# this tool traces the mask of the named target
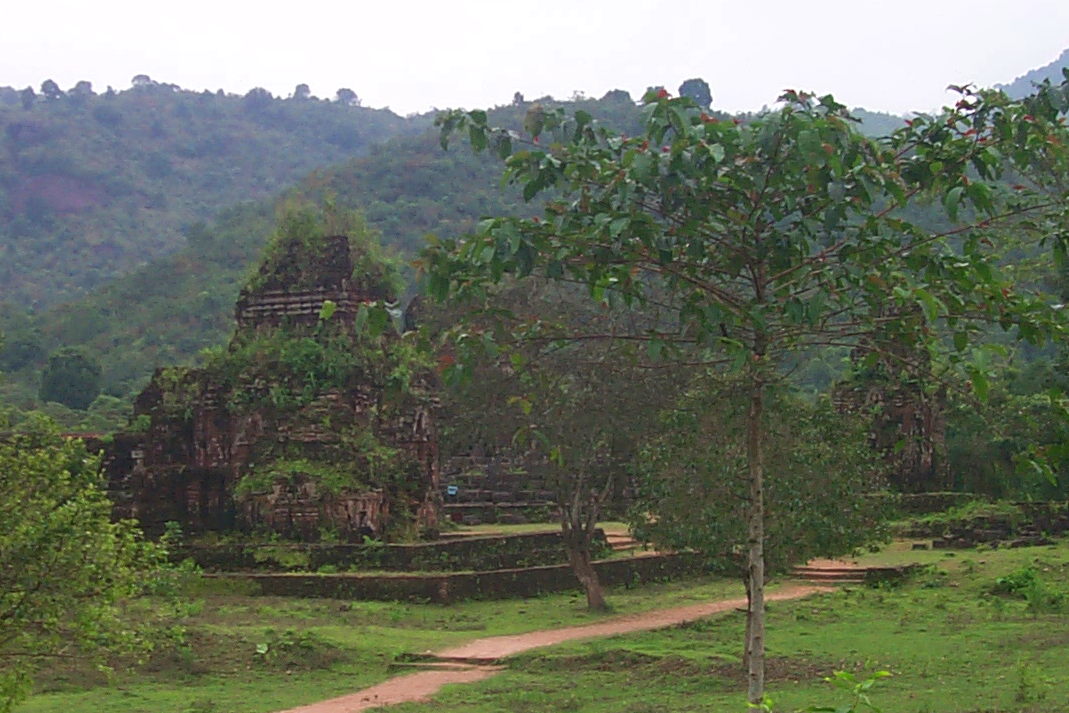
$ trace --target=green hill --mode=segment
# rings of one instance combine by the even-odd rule
[[[472,153],[463,141],[443,152],[435,130],[425,130],[418,134],[398,136],[368,149],[365,155],[310,172],[290,189],[258,201],[249,201],[218,213],[205,209],[199,222],[185,226],[171,245],[171,254],[158,257],[76,299],[53,305],[30,317],[17,309],[0,310],[0,331],[7,332],[9,348],[0,354],[0,370],[7,370],[7,384],[0,384],[0,399],[25,409],[38,407],[35,390],[46,355],[64,347],[82,347],[102,364],[104,392],[124,399],[141,387],[155,366],[189,363],[199,350],[222,343],[232,328],[232,307],[243,278],[257,260],[271,229],[277,207],[292,199],[319,201],[331,196],[340,206],[360,210],[386,247],[406,257],[415,255],[428,233],[446,237],[462,234],[482,216],[528,210],[517,192],[500,186],[500,164],[492,155]],[[642,112],[625,92],[616,91],[597,99],[569,103],[569,109],[582,108],[607,124],[628,134],[639,130]],[[530,102],[493,109],[493,123],[520,128]],[[897,125],[900,118],[865,113],[865,120]],[[26,348],[13,355],[11,345],[17,343]],[[130,245],[137,245],[137,235],[129,235]],[[277,103],[287,108],[292,100]],[[557,103],[546,97],[540,103]]]
[[[1018,77],[1008,84],[999,84],[994,88],[1004,90],[1012,98],[1020,98],[1033,92],[1036,85],[1048,80],[1055,84],[1064,80],[1063,69],[1069,69],[1069,49],[1066,49],[1057,59],[1045,66],[1032,70]]]
[[[430,124],[430,117],[402,118],[387,110],[370,109],[338,101],[275,98],[260,88],[243,96],[194,92],[141,77],[127,91],[95,94],[84,84],[65,93],[46,81],[41,93],[0,87],[0,300],[37,308],[69,300],[183,246],[182,231],[231,205],[274,196],[314,169],[365,153],[370,147],[399,134],[420,132]]]

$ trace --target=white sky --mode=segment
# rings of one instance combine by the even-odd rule
[[[158,0],[14,0],[0,4],[0,85],[39,87],[49,77],[65,89],[85,78],[98,90],[127,88],[136,73],[195,90],[220,88],[238,94],[258,85],[285,97],[302,81],[319,97],[332,96],[338,87],[352,88],[368,106],[389,106],[400,114],[454,106],[474,107],[508,103],[517,90],[529,99],[548,94],[565,99],[578,89],[594,97],[619,87],[638,98],[648,85],[664,85],[674,92],[682,80],[698,75],[710,83],[716,108],[730,111],[759,109],[787,87],[833,93],[845,104],[896,113],[937,108],[950,99],[944,89],[949,83],[1005,84],[1030,69],[1047,64],[1069,46],[1069,0],[703,0],[550,0],[519,2],[484,0],[333,0],[189,0],[165,3]]]

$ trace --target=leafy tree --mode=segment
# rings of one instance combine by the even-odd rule
[[[634,532],[642,538],[673,549],[693,549],[705,554],[713,568],[744,576],[747,563],[738,555],[747,545],[748,484],[745,445],[748,398],[746,383],[707,374],[691,383],[683,397],[664,411],[660,434],[644,445],[639,463],[639,487],[632,514]],[[868,447],[864,419],[836,412],[826,398],[810,403],[781,388],[770,389],[762,423],[767,442],[766,467],[777,476],[769,479],[766,497],[768,516],[764,550],[766,573],[784,573],[792,564],[820,556],[835,556],[882,538],[880,501],[857,496],[881,488],[885,468],[877,453]]]
[[[710,88],[707,82],[700,78],[693,78],[684,81],[678,88],[678,92],[681,97],[689,97],[700,109],[707,110],[711,107],[712,101],[712,97]]]
[[[65,96],[63,92],[54,80],[48,79],[43,82],[41,86],[41,95],[45,97],[48,100],[56,100]]]
[[[67,97],[71,105],[78,107],[85,107],[88,103],[95,95],[90,82],[86,80],[80,80],[72,88],[68,90]]]
[[[601,101],[605,102],[624,103],[629,104],[633,102],[631,95],[628,91],[620,89],[609,90],[603,97]]]
[[[301,101],[307,100],[311,98],[311,94],[309,84],[301,83],[296,86],[293,93],[293,99]]]
[[[0,713],[7,713],[27,694],[34,671],[56,657],[102,657],[106,652],[133,646],[136,634],[119,618],[118,601],[139,591],[145,571],[156,564],[156,550],[142,542],[133,522],[110,522],[111,504],[102,489],[98,458],[89,455],[80,441],[60,438],[51,427],[37,422],[31,431],[0,439]]]
[[[43,358],[42,336],[34,319],[28,314],[14,305],[4,303],[0,303],[0,335],[5,338],[0,338],[0,370],[14,371],[22,368]]]
[[[42,358],[44,353],[41,344],[41,336],[35,329],[10,333],[5,343],[0,341],[0,369],[12,371],[20,369]]]
[[[547,202],[542,219],[492,218],[462,241],[446,240],[425,252],[429,288],[437,297],[480,295],[507,274],[567,280],[588,286],[591,297],[621,310],[650,300],[653,294],[677,312],[677,329],[613,335],[647,342],[652,355],[722,363],[746,383],[747,407],[742,447],[747,470],[748,698],[758,704],[764,693],[764,642],[766,397],[769,386],[782,379],[789,359],[808,349],[837,346],[879,354],[939,350],[941,334],[952,333],[950,359],[964,363],[988,324],[997,324],[1025,340],[1039,341],[1061,324],[1059,310],[1035,295],[1019,293],[998,268],[1007,237],[993,229],[1012,220],[1017,236],[1047,239],[1058,257],[1066,253],[1065,198],[1055,180],[1069,167],[1069,139],[1059,117],[1069,106],[1069,88],[1062,84],[1020,104],[997,94],[964,92],[957,106],[936,117],[919,117],[884,141],[863,137],[845,107],[832,98],[788,91],[777,108],[749,121],[721,121],[704,113],[689,98],[671,99],[663,89],[646,94],[646,134],[625,139],[598,125],[586,112],[546,111],[540,123],[558,139],[544,148],[489,125],[485,111],[450,112],[440,117],[444,143],[453,131],[464,130],[476,150],[491,147],[506,160],[506,179],[521,184],[527,200],[549,189],[563,196]],[[933,198],[943,207],[948,228],[934,232],[908,220],[908,209]],[[997,180],[1007,165],[1026,178],[1012,191]],[[970,370],[977,391],[987,386],[981,369]]]
[[[32,108],[36,100],[36,94],[32,88],[28,86],[20,92],[20,99],[23,110],[28,110]]]
[[[475,325],[489,326],[507,313],[509,321],[537,319],[538,330],[508,350],[482,349],[487,343],[477,339],[460,339],[462,363],[478,363],[468,378],[455,380],[446,398],[449,430],[446,440],[524,450],[530,458],[543,457],[537,473],[554,494],[569,564],[585,591],[589,610],[600,611],[609,608],[593,561],[596,526],[610,504],[630,484],[623,480],[645,434],[653,430],[659,410],[671,403],[685,379],[684,369],[651,368],[643,354],[627,342],[601,339],[572,341],[566,338],[593,321],[612,331],[618,321],[655,321],[657,314],[649,310],[641,314],[607,314],[573,286],[540,281],[496,290],[482,307],[465,315],[438,316],[438,321],[461,324],[460,330],[468,334]]]
[[[255,114],[261,113],[269,107],[270,107],[274,99],[273,95],[267,90],[260,87],[255,87],[244,95],[242,103],[245,110]]]
[[[59,350],[50,356],[42,377],[39,393],[40,398],[45,401],[54,401],[76,409],[86,409],[100,392],[100,386],[102,371],[99,364],[79,348],[67,347]]]
[[[352,90],[347,88],[339,88],[336,93],[336,101],[341,104],[348,106],[360,106],[360,100],[356,93]]]
[[[1001,498],[1014,498],[1020,500],[1064,500],[1069,494],[1069,404],[1063,394],[1046,390],[1025,394],[1016,394],[1009,391],[1004,383],[998,382],[992,386],[990,397],[984,402],[962,395],[953,400],[948,411],[947,444],[954,489]]]
[[[91,82],[86,80],[79,80],[68,92],[70,96],[87,97],[94,96]]]

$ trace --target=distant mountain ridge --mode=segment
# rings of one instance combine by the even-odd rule
[[[154,259],[174,252],[184,245],[183,231],[229,206],[274,196],[318,167],[343,162],[394,136],[422,131],[430,124],[430,116],[402,118],[387,110],[364,108],[351,91],[330,102],[297,92],[290,99],[277,98],[260,88],[241,96],[189,91],[139,75],[129,90],[96,94],[86,82],[65,92],[48,80],[39,91],[0,87],[0,300],[40,309],[79,296]]]
[[[1036,85],[1048,80],[1055,84],[1060,82],[1065,78],[1062,70],[1069,67],[1069,47],[1056,60],[1042,67],[1031,70],[1023,75],[1018,77],[1008,84],[998,84],[994,87],[1003,91],[1013,98],[1018,99],[1032,93]]]

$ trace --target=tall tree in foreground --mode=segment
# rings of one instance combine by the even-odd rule
[[[586,284],[592,298],[623,309],[649,299],[652,290],[677,313],[677,329],[613,336],[647,341],[652,355],[724,363],[744,381],[747,405],[743,443],[748,480],[747,517],[749,700],[757,704],[764,695],[765,395],[769,385],[783,376],[786,359],[802,350],[835,345],[878,353],[883,345],[894,344],[897,354],[938,349],[945,334],[953,347],[950,358],[964,363],[975,341],[992,322],[1026,340],[1039,341],[1060,323],[1058,310],[1040,298],[1018,292],[998,268],[1008,237],[994,229],[1012,225],[1015,239],[1049,239],[1057,257],[1066,253],[1064,188],[1049,179],[1066,173],[1069,138],[1058,115],[1069,106],[1069,90],[1062,84],[1017,104],[1000,95],[964,93],[956,107],[935,118],[919,117],[889,138],[874,141],[861,135],[845,107],[830,98],[788,91],[776,109],[748,122],[720,121],[701,112],[690,99],[671,99],[663,89],[646,94],[646,134],[625,138],[595,124],[585,112],[545,111],[540,126],[556,138],[543,144],[488,125],[485,111],[453,112],[440,117],[444,143],[454,131],[463,130],[476,150],[492,147],[506,162],[506,179],[521,184],[526,200],[552,189],[542,219],[495,218],[483,221],[474,235],[433,245],[424,256],[430,290],[440,298],[482,294],[505,275],[537,275]],[[934,233],[907,219],[911,205],[928,200],[943,208],[951,227]],[[1022,177],[1012,190],[997,180],[1009,168]],[[984,389],[983,373],[972,370],[976,390]]]

